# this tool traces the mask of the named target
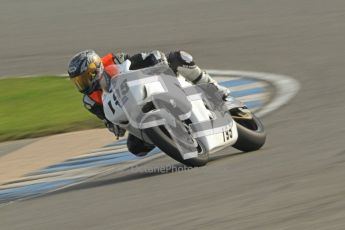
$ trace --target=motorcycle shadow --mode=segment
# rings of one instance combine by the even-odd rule
[[[209,163],[212,162],[214,162],[228,158],[234,157],[240,155],[246,154],[248,152],[241,152],[227,153],[225,152],[224,154],[221,150],[221,153],[216,153],[213,155],[211,155],[209,159]]]
[[[152,177],[166,175],[174,173],[181,173],[189,171],[193,172],[196,168],[189,167],[177,162],[171,160],[173,163],[165,164],[168,157],[165,157],[154,160],[155,167],[150,164],[143,165],[125,170],[124,171],[111,174],[101,177],[86,181],[80,184],[65,188],[61,190],[55,191],[51,193],[46,194],[46,196],[68,192],[89,189],[98,187],[109,186],[122,183],[139,180]],[[218,161],[244,154],[246,152],[230,152],[222,150],[214,154],[210,155],[209,164],[213,164]]]

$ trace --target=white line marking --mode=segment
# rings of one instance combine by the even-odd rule
[[[96,150],[90,151],[90,153],[85,154],[73,157],[74,158],[69,158],[69,160],[76,160],[82,158],[95,157],[97,156],[110,154],[123,152],[127,152],[128,150],[125,144],[124,145],[120,145],[118,148],[110,149],[101,149],[101,148]]]
[[[243,102],[253,101],[258,100],[263,102],[264,105],[266,103],[268,99],[270,94],[268,92],[264,92],[264,93],[257,94],[245,96],[239,97],[237,99]]]
[[[266,82],[254,82],[256,83],[247,84],[233,87],[229,87],[229,88],[231,91],[232,92],[240,91],[254,88],[262,88],[269,87],[269,84]]]
[[[245,78],[252,78],[261,80],[266,81],[272,83],[276,90],[276,94],[274,98],[272,98],[271,102],[264,107],[258,112],[256,114],[257,116],[262,117],[276,110],[282,106],[287,103],[296,95],[300,88],[300,83],[291,77],[287,76],[268,73],[264,73],[256,72],[245,71],[219,70],[210,69],[206,71],[210,74],[219,75],[238,76],[242,76]]]

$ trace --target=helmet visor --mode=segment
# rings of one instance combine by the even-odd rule
[[[94,77],[93,74],[92,74],[88,72],[84,72],[84,73],[75,77],[71,78],[72,83],[73,82],[80,92],[84,92],[92,86],[92,81]]]

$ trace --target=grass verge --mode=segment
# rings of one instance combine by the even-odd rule
[[[102,123],[96,117],[91,114],[83,107],[82,100],[82,96],[73,86],[69,79],[61,77],[46,76],[44,77],[22,78],[12,78],[0,80],[0,141],[12,140],[25,138],[42,136],[70,131],[102,127]]]

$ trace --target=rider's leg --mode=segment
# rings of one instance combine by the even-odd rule
[[[195,63],[192,56],[188,53],[184,51],[176,51],[168,54],[167,57],[170,67],[176,72],[174,73],[179,73],[186,78],[186,79],[194,84],[213,83],[218,89],[225,97],[229,95],[230,94],[230,90],[229,89],[218,84],[206,71],[202,71]]]

